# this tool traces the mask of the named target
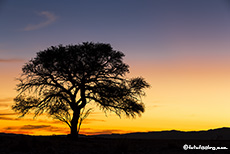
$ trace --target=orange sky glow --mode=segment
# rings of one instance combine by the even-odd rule
[[[224,0],[217,1],[213,0],[193,1],[175,0],[172,4],[172,0],[160,1],[140,1],[136,0],[121,2],[117,1],[109,2],[105,1],[100,5],[95,2],[89,3],[84,1],[70,4],[59,1],[54,8],[53,3],[42,0],[38,2],[31,2],[24,0],[19,2],[7,1],[0,3],[0,15],[2,22],[0,29],[1,36],[0,43],[0,132],[10,133],[38,135],[69,134],[69,129],[67,125],[43,115],[34,119],[32,114],[20,118],[12,111],[13,99],[18,94],[15,90],[17,82],[16,78],[20,75],[22,66],[32,58],[36,56],[36,52],[43,50],[53,45],[64,44],[62,45],[76,44],[86,41],[109,43],[116,50],[122,51],[125,55],[124,62],[130,66],[130,72],[126,77],[134,77],[143,76],[152,87],[146,90],[146,95],[143,99],[145,110],[141,117],[132,118],[118,117],[113,113],[107,113],[107,116],[92,103],[94,110],[90,116],[83,122],[80,133],[89,135],[100,134],[139,132],[171,130],[180,130],[184,131],[205,130],[223,127],[230,127],[230,42],[230,4]]]

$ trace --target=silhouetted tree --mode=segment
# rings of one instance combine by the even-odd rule
[[[81,44],[64,46],[53,46],[43,51],[38,52],[36,57],[31,60],[23,66],[19,84],[17,84],[17,90],[19,93],[15,99],[14,98],[15,103],[11,108],[23,116],[33,110],[35,117],[45,112],[54,118],[55,118],[67,123],[70,128],[70,136],[77,137],[82,120],[90,113],[91,109],[89,109],[84,112],[86,106],[89,102],[93,102],[99,106],[103,111],[110,111],[115,112],[119,117],[123,114],[129,117],[134,117],[144,112],[144,105],[141,100],[141,96],[145,95],[143,90],[150,85],[141,77],[133,78],[129,79],[125,78],[125,74],[129,72],[129,66],[122,61],[124,56],[122,52],[113,50],[110,44],[85,42]]]

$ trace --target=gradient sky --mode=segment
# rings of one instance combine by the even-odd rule
[[[11,109],[13,99],[17,94],[15,89],[17,82],[15,78],[19,76],[23,64],[35,56],[37,52],[52,46],[61,44],[65,45],[76,44],[87,41],[110,43],[115,50],[120,50],[126,55],[124,61],[130,65],[130,73],[127,77],[142,76],[151,84],[151,88],[146,91],[147,95],[143,100],[146,106],[146,111],[142,116],[135,119],[120,118],[111,113],[106,117],[103,112],[96,109],[83,124],[81,132],[86,134],[107,133],[122,133],[140,131],[155,131],[176,129],[185,131],[211,129],[221,127],[230,127],[230,2],[226,0],[132,0],[67,0],[63,1],[51,0],[47,1],[43,0],[36,1],[26,0],[0,0],[0,7],[0,124],[0,132],[9,132],[31,134],[59,134],[68,133],[69,130],[67,126],[44,116],[34,120],[30,114],[22,119],[18,119]]]

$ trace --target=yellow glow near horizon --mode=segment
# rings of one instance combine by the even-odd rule
[[[80,133],[87,134],[114,133],[142,132],[151,131],[171,130],[173,129],[185,131],[198,130],[204,130],[221,127],[228,127],[230,124],[228,107],[230,107],[230,98],[228,93],[230,90],[230,73],[228,65],[219,64],[208,62],[202,65],[202,61],[197,61],[196,65],[190,61],[186,61],[182,62],[173,62],[172,64],[162,65],[158,64],[149,66],[144,62],[142,63],[131,63],[131,73],[127,76],[131,77],[138,76],[143,76],[151,85],[151,89],[147,89],[146,92],[147,96],[142,99],[146,106],[146,111],[142,116],[135,119],[130,119],[122,117],[121,119],[112,113],[108,113],[108,117],[105,117],[104,113],[96,109],[82,125]],[[22,120],[13,120],[9,118],[15,119],[18,115],[10,115],[4,116],[3,113],[12,113],[10,106],[13,104],[12,100],[17,94],[14,89],[17,82],[13,79],[21,72],[14,69],[10,70],[5,68],[5,74],[1,74],[1,82],[0,95],[1,105],[0,107],[2,115],[0,120],[1,124],[0,128],[2,132],[21,133],[35,135],[65,134],[69,132],[68,126],[59,122],[52,122],[52,119],[43,117],[32,120],[32,116],[27,116]],[[143,65],[147,66],[146,69],[143,69]],[[29,126],[27,125],[33,125],[36,127]]]

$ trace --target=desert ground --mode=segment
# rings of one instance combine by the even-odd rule
[[[133,139],[121,138],[117,139],[113,138],[89,137],[81,137],[77,140],[72,140],[65,136],[40,136],[18,135],[0,135],[0,154],[181,154],[185,153],[192,154],[203,154],[201,153],[217,154],[221,153],[226,154],[230,153],[230,149],[220,150],[203,150],[199,149],[193,150],[184,150],[183,147],[185,144],[193,146],[194,145],[198,146],[200,145],[204,146],[221,147],[225,147],[230,148],[230,141],[226,140],[163,140],[141,139]]]

